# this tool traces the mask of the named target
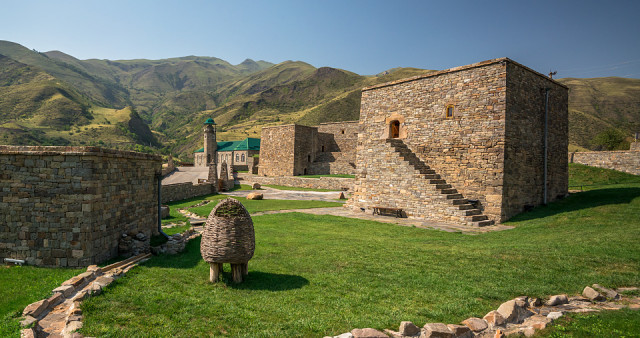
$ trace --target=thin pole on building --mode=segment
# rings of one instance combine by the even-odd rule
[[[546,205],[547,203],[548,187],[547,179],[548,181],[548,158],[547,160],[548,154],[548,120],[549,98],[549,94],[550,88],[546,87],[545,90],[545,104],[544,127],[544,175],[543,182],[544,180],[543,197],[543,204]]]

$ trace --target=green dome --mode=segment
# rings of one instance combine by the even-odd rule
[[[215,124],[215,123],[213,119],[212,118],[208,118],[205,122],[204,124],[216,125]]]

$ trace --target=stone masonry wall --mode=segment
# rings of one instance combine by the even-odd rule
[[[318,136],[317,138],[318,131],[317,128],[299,125],[295,125],[294,130],[295,134],[294,138],[294,170],[293,175],[303,175],[310,174],[310,168],[313,161],[315,160]]]
[[[268,176],[289,176],[294,175],[294,133],[295,125],[289,125],[263,128],[261,134],[260,164],[259,169],[259,175]]]
[[[315,160],[311,165],[310,174],[355,174],[356,170],[356,153],[357,139],[361,126],[358,120],[350,122],[323,123],[318,126],[318,142]]]
[[[502,220],[507,219],[531,206],[543,204],[544,174],[544,138],[545,88],[549,88],[548,131],[547,198],[549,203],[568,194],[568,166],[567,162],[568,136],[568,88],[512,62],[507,64],[507,105],[503,192],[502,201]]]
[[[390,187],[401,183],[400,191],[407,191],[405,204],[419,204],[421,197],[411,193],[414,189],[413,180],[405,181],[395,173],[395,165],[385,160],[387,153],[376,151],[381,141],[389,137],[389,124],[394,120],[400,122],[400,138],[418,157],[467,198],[479,200],[485,215],[496,221],[500,221],[502,198],[502,183],[504,148],[506,87],[506,64],[499,62],[489,62],[433,73],[429,76],[403,80],[364,89],[362,95],[361,114],[362,132],[358,138],[357,161],[358,174],[354,193],[347,205],[369,208],[375,205],[374,200],[390,194]],[[453,118],[447,118],[444,113],[450,104],[454,107]],[[425,206],[423,215],[432,214]],[[417,211],[414,216],[421,217]]]
[[[630,146],[630,150],[635,151],[633,150],[637,151],[640,151],[640,142],[636,142],[638,141],[634,142],[631,142]]]
[[[185,183],[181,183],[165,185],[162,185],[161,197],[162,203],[182,200],[194,197],[212,194],[216,192],[215,186],[211,184],[206,183],[202,184],[194,184],[191,182],[187,182]]]
[[[298,187],[318,189],[339,190],[347,191],[352,189],[354,182],[354,178],[321,177],[319,178],[308,178],[292,176],[268,177],[239,173],[238,175],[242,184],[258,183],[262,185],[277,185],[294,187]]]
[[[0,258],[24,259],[29,265],[75,267],[99,263],[118,255],[118,243],[123,233],[136,234],[141,232],[149,237],[157,232],[158,178],[161,172],[161,157],[152,155],[89,147],[36,147],[0,146],[0,248]]]
[[[369,208],[382,204],[385,199],[392,200],[397,207],[414,209],[413,216],[437,220],[436,205],[424,204],[420,212],[419,207],[427,198],[418,193],[416,179],[407,179],[390,158],[389,149],[383,146],[383,140],[391,137],[391,125],[399,123],[398,137],[418,158],[467,199],[477,200],[482,213],[497,222],[504,221],[524,208],[524,204],[539,204],[540,194],[533,187],[540,187],[539,174],[542,167],[534,163],[540,157],[533,147],[540,143],[541,129],[539,114],[541,88],[552,86],[552,118],[559,119],[550,132],[550,141],[555,143],[550,148],[550,200],[566,193],[566,145],[567,131],[566,88],[508,59],[504,58],[492,60],[383,84],[363,89],[360,121],[363,128],[358,140],[356,167],[358,172],[353,195],[346,205],[355,208]],[[444,212],[441,220],[446,221],[452,219]],[[398,200],[396,193],[404,196],[404,200]],[[453,116],[445,116],[450,107]]]
[[[605,151],[583,152],[577,152],[569,154],[571,163],[577,163],[597,167],[616,170],[636,175],[640,175],[640,148],[639,150],[621,151]]]

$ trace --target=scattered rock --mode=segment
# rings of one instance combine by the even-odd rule
[[[90,272],[94,272],[95,275],[101,275],[102,273],[102,269],[96,265],[91,265],[87,267],[87,271]]]
[[[495,333],[494,338],[503,338],[507,336],[501,331],[503,330],[498,329]]]
[[[254,193],[249,193],[246,198],[249,200],[262,200],[263,198],[263,194],[259,193],[252,192]]]
[[[170,207],[167,205],[162,205],[161,208],[161,218],[164,219],[169,217],[170,215]]]
[[[539,298],[530,298],[529,297],[528,302],[529,307],[538,307],[543,304]]]
[[[568,303],[568,299],[567,295],[563,294],[561,295],[557,295],[551,296],[549,300],[547,301],[546,305],[550,306],[554,306],[559,305],[566,304]]]
[[[137,240],[142,241],[146,240],[147,236],[143,233],[141,232],[137,234],[136,237]]]
[[[593,284],[592,287],[605,295],[607,298],[615,300],[619,300],[620,299],[620,295],[614,290],[606,288],[598,284]]]
[[[419,338],[453,338],[454,336],[453,332],[446,325],[442,323],[428,323],[424,325],[423,330]]]
[[[37,319],[32,316],[28,315],[24,317],[24,318],[21,322],[20,320],[20,324],[22,327],[26,327],[31,325],[37,322]]]
[[[60,293],[66,298],[68,297],[75,292],[75,287],[74,289],[73,285],[63,285],[57,288],[52,291],[54,293]]]
[[[21,330],[20,335],[21,338],[34,338],[36,337],[36,333],[34,329],[32,328],[27,328],[29,329],[25,329]]]
[[[471,338],[475,336],[473,334],[469,327],[463,325],[449,324],[447,326],[454,335],[454,337],[459,338]]]
[[[62,293],[53,293],[53,295],[49,298],[47,300],[49,304],[48,303],[48,307],[53,307],[65,300],[63,299],[65,298]]]
[[[551,312],[547,315],[547,319],[548,318],[552,320],[555,320],[563,316],[563,313],[561,312]]]
[[[82,328],[83,327],[83,323],[80,321],[73,321],[68,323],[65,330],[67,333],[71,333],[76,331]]]
[[[593,301],[603,301],[607,299],[601,294],[599,292],[588,286],[586,286],[581,294],[585,297]]]
[[[411,337],[409,336],[403,335],[399,332],[388,329],[384,329],[383,332],[384,333],[388,336],[394,338],[402,338]]]
[[[96,278],[94,282],[95,283],[99,284],[100,286],[104,288],[105,287],[114,281],[115,280],[111,277],[107,276],[101,276],[97,278]]]
[[[23,311],[23,316],[29,316],[37,317],[48,307],[49,303],[47,299],[46,299],[30,304]]]
[[[402,321],[399,327],[399,333],[406,336],[411,336],[420,333],[420,328],[410,321]]]
[[[88,289],[88,294],[92,296],[95,296],[100,294],[102,290],[102,286],[99,283],[93,282]]]
[[[498,312],[494,310],[486,314],[483,318],[490,326],[500,326],[504,325],[506,321],[504,317]]]
[[[520,298],[508,301],[500,305],[500,306],[496,311],[504,318],[507,323],[512,323],[516,324],[520,323],[525,319],[533,314],[532,312],[526,309],[527,304],[525,300],[526,296],[524,299]]]
[[[382,332],[379,331],[372,328],[365,328],[361,329],[353,329],[350,333],[352,334],[353,338],[388,338],[388,336]]]
[[[483,319],[472,317],[463,321],[462,324],[470,328],[472,331],[477,332],[485,330],[488,326],[487,322]]]
[[[532,327],[535,329],[539,330],[540,329],[544,329],[551,320],[545,316],[536,314],[537,315],[532,316],[528,318],[523,322],[523,326]]]
[[[257,190],[261,189],[261,185],[258,183],[253,183],[252,186],[252,190]]]

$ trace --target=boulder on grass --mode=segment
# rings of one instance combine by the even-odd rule
[[[258,183],[253,183],[252,186],[252,190],[257,190],[261,189],[261,185]]]
[[[583,290],[582,295],[592,301],[604,301],[606,298],[601,294],[599,292],[588,286],[586,286]]]
[[[263,194],[259,193],[249,193],[246,198],[249,200],[262,200],[263,198]]]

